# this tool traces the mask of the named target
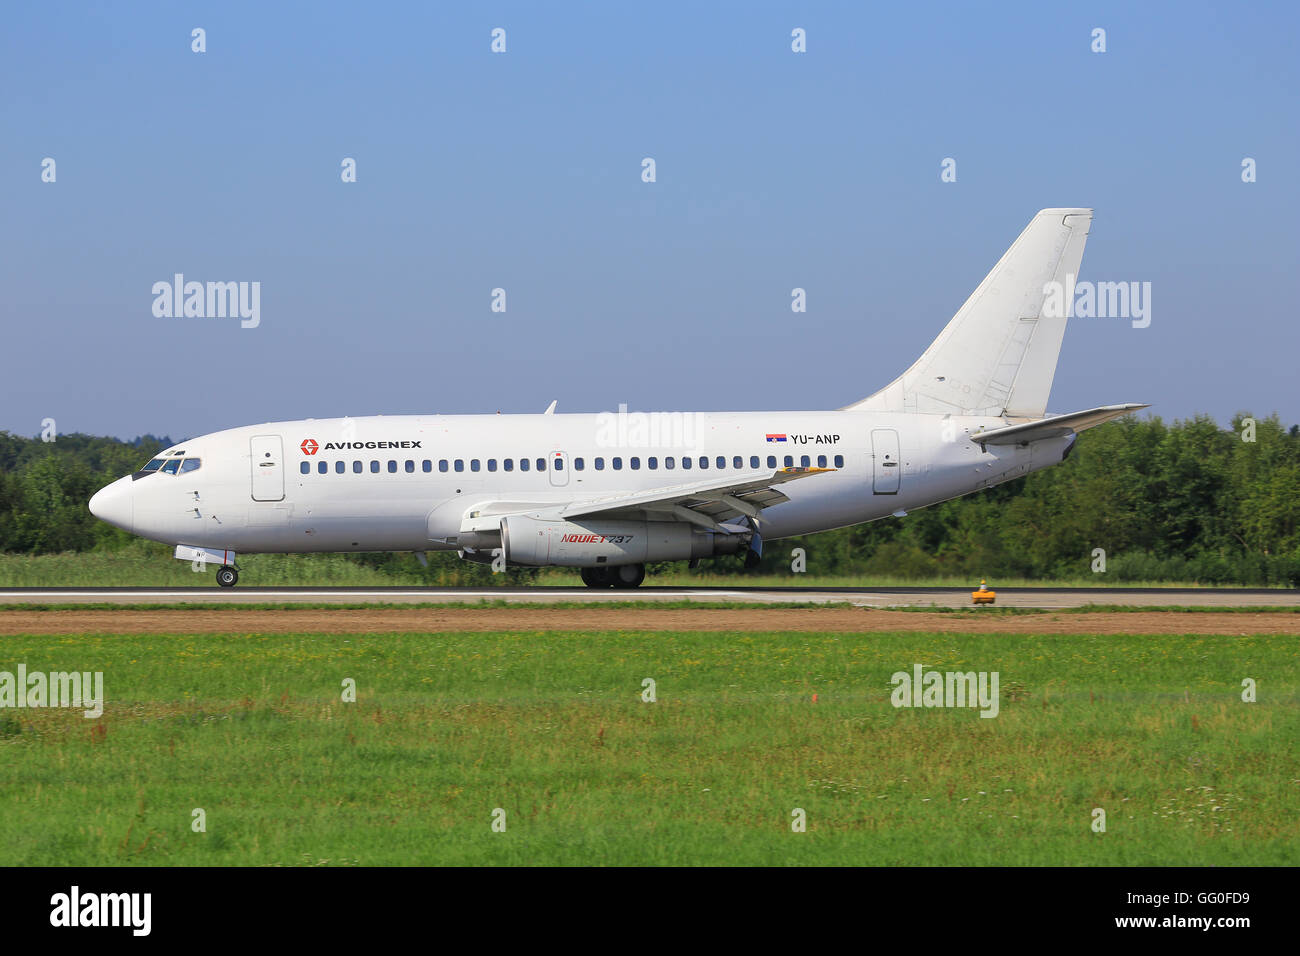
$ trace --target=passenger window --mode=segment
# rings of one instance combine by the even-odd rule
[[[564,467],[564,459],[558,456],[553,459],[552,470],[557,471],[562,471]]]
[[[428,473],[432,472],[432,461],[427,459],[422,461],[422,470],[424,473]]]
[[[597,471],[604,470],[605,466],[605,461],[602,457],[598,457],[594,459],[594,466]]]
[[[811,461],[810,456],[806,455],[802,455],[800,461],[801,467],[811,467]]]
[[[464,460],[460,459],[456,459],[454,462],[454,471],[459,473],[464,471]]]
[[[179,467],[180,461],[179,459],[170,459],[165,462],[161,469],[162,472],[175,475]]]
[[[824,455],[819,455],[817,461],[818,467],[824,468],[827,467],[827,457]]]
[[[692,467],[691,460],[688,456],[684,456],[681,462],[682,468],[688,470]]]
[[[487,470],[490,472],[495,472],[497,469],[497,459],[489,459],[487,462]]]
[[[664,466],[666,470],[670,470],[675,468],[675,460],[673,456],[666,456],[664,462]]]
[[[187,458],[182,462],[179,474],[185,474],[196,470],[201,467],[201,459],[197,458]]]
[[[717,456],[715,461],[716,469],[726,469],[726,458],[723,456]]]
[[[357,474],[361,474],[363,470],[363,466],[361,460],[354,460],[352,467],[353,473]]]
[[[514,459],[505,459],[503,462],[503,470],[507,472],[511,472],[514,468]]]
[[[372,460],[370,463],[370,469],[371,473],[376,473],[376,474],[380,472],[380,464],[378,460]]]
[[[346,470],[346,461],[340,460],[335,463],[335,470],[337,474],[344,474]]]
[[[539,472],[544,472],[546,469],[546,458],[536,458],[536,470]]]
[[[397,469],[397,464],[396,460],[389,460],[387,464],[387,471],[390,473],[396,473]]]
[[[776,456],[769,455],[767,458],[767,468],[775,468],[777,465],[777,460]]]
[[[479,459],[472,459],[470,462],[470,468],[472,472],[476,472],[480,471],[481,464]]]
[[[612,466],[613,470],[622,470],[623,464],[621,457],[614,457],[612,460]]]
[[[732,468],[739,470],[744,467],[743,462],[743,458],[740,456],[734,456]],[[757,462],[754,463],[757,465]]]
[[[577,457],[579,458],[574,459],[574,468],[579,471],[584,470],[585,466],[585,460],[581,457]],[[557,463],[559,460],[557,458]]]
[[[750,457],[750,468],[756,469],[760,467],[760,457],[755,455]]]
[[[443,459],[439,461],[438,466],[439,472],[444,473],[449,470],[449,460]]]
[[[793,467],[793,456],[788,455],[784,457],[784,467]]]
[[[657,457],[649,457],[647,460],[647,468],[651,470],[656,470],[658,466],[658,461]]]
[[[844,465],[844,459],[842,455],[836,455],[834,458],[834,464],[836,468],[842,468]]]
[[[300,472],[305,475],[310,474],[310,463],[306,461],[302,461],[300,465]]]
[[[317,470],[319,474],[328,474],[328,463],[323,461],[319,462],[318,461]]]
[[[414,460],[407,459],[404,466],[406,473],[415,473],[415,464]]]
[[[525,458],[521,458],[519,465],[521,471],[526,472],[530,470],[530,460]]]

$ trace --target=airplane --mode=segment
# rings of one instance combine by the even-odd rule
[[[1064,460],[1081,431],[1149,406],[1117,403],[1059,416],[1045,413],[1070,309],[1049,306],[1049,289],[1073,288],[1092,219],[1091,208],[1050,208],[1036,215],[924,353],[894,381],[867,397],[835,410],[751,412],[555,414],[555,402],[541,414],[375,416],[266,423],[210,433],[163,450],[139,470],[100,489],[88,503],[94,516],[138,536],[173,545],[175,559],[216,565],[219,586],[236,585],[239,553],[411,552],[449,551],[500,570],[512,566],[577,568],[588,588],[635,588],[645,580],[645,563],[736,555],[752,568],[767,542],[897,516],[1038,471]]]

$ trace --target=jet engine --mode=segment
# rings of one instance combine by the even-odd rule
[[[583,567],[616,566],[654,561],[688,560],[739,553],[748,546],[750,533],[722,533],[706,530],[684,522],[621,520],[584,520],[577,522],[511,515],[501,521],[501,543],[508,565]]]

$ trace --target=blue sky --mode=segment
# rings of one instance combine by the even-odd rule
[[[1074,319],[1068,330],[1049,408],[1059,413],[1113,402],[1146,401],[1165,418],[1278,412],[1287,425],[1300,419],[1296,384],[1300,70],[1293,50],[1300,14],[1286,4],[420,4],[220,4],[11,5],[0,38],[0,319],[3,325],[0,428],[32,436],[48,416],[66,433],[191,435],[264,420],[384,413],[538,411],[557,398],[560,411],[832,408],[884,386],[919,355],[1039,207],[1093,206],[1097,210],[1081,278],[1152,282],[1152,325],[1136,330],[1124,319]],[[261,323],[154,317],[152,286],[180,272],[192,280],[261,282]],[[356,158],[358,182],[340,182],[342,158]],[[791,312],[791,288],[806,288],[808,312]],[[492,28],[506,29],[507,53],[490,52]],[[790,51],[792,28],[807,30],[807,53]],[[1242,158],[1257,160],[1258,182],[1241,182]],[[939,181],[944,157],[957,160],[957,182]],[[1090,52],[1093,28],[1106,29],[1107,53]],[[207,53],[191,52],[192,28],[206,29]],[[655,158],[657,182],[641,182],[642,157]],[[43,158],[56,159],[57,182],[40,182]],[[506,289],[506,313],[489,309],[496,287]]]

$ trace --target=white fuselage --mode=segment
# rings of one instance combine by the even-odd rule
[[[781,485],[788,500],[762,511],[762,534],[768,540],[862,523],[959,496],[1060,462],[1074,436],[1019,445],[982,446],[969,439],[974,431],[1006,426],[1006,419],[842,410],[822,412],[386,416],[270,423],[215,432],[177,445],[158,457],[201,460],[192,470],[170,473],[162,469],[119,479],[96,496],[95,514],[138,535],[170,544],[240,552],[354,552],[452,550],[467,517],[483,504],[541,507],[597,497],[648,491],[703,479],[766,472],[792,464],[835,469]]]

